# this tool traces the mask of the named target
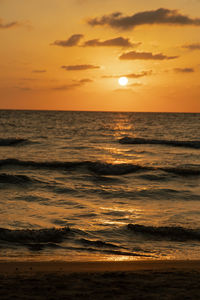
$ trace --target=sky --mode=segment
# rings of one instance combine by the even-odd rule
[[[128,0],[6,0],[0,0],[0,109],[77,110],[171,112],[200,112],[200,0],[142,0],[138,1]],[[128,84],[124,86],[119,86],[118,79],[123,76],[128,77]]]

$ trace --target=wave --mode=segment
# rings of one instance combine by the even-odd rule
[[[85,251],[95,253],[100,253],[116,255],[130,256],[147,257],[151,257],[151,255],[140,253],[140,250],[134,249],[134,252],[130,252],[127,248],[120,247],[112,243],[105,242],[100,240],[89,240],[84,238],[80,238],[76,239],[77,230],[72,230],[68,227],[64,227],[59,229],[54,228],[48,229],[38,229],[28,230],[30,229],[15,230],[0,228],[0,237],[1,247],[13,247],[13,245],[21,247],[27,247],[31,251],[40,251],[46,248],[60,249],[76,251]],[[67,240],[67,243],[61,243]],[[75,243],[76,246],[71,246]]]
[[[14,230],[2,228],[0,228],[0,240],[3,241],[7,242],[24,244],[27,243],[59,243],[63,241],[66,238],[70,231],[69,227],[65,227],[58,229],[54,228],[46,229],[37,229],[39,230],[34,229]]]
[[[181,227],[161,227],[147,226],[136,224],[128,224],[127,226],[129,230],[137,234],[145,235],[147,237],[152,239],[169,240],[182,242],[187,241],[193,240],[200,241],[200,230],[198,229],[189,229]]]
[[[76,251],[80,253],[80,251],[84,251],[91,253],[111,254],[113,257],[113,255],[120,256],[129,256],[136,257],[155,258],[155,256],[150,254],[136,253],[138,251],[133,252],[125,251],[110,249],[99,249],[95,247],[71,247],[67,246],[69,247],[62,247],[67,250]],[[36,250],[42,250],[40,248]],[[32,248],[31,250],[33,250]]]
[[[73,168],[77,166],[80,166],[84,164],[84,162],[61,162],[57,161],[47,162],[28,161],[27,161],[15,159],[2,159],[4,160],[0,160],[0,167],[5,166],[18,166],[29,167],[38,168],[57,169],[66,169]]]
[[[16,146],[24,143],[29,142],[29,140],[20,138],[6,138],[4,139],[0,138],[0,146]]]
[[[168,173],[172,173],[176,175],[183,176],[200,176],[200,169],[196,167],[176,167],[172,168],[166,167],[152,167],[144,166],[137,164],[131,164],[125,163],[115,164],[103,162],[83,161],[68,161],[64,162],[58,161],[47,162],[30,161],[26,161],[15,159],[4,159],[0,161],[0,167],[11,166],[20,166],[29,168],[44,169],[50,169],[59,170],[57,169],[66,170],[70,169],[74,170],[83,168],[97,175],[112,175],[114,176],[119,175],[123,175],[131,173],[135,173],[139,171],[163,171]]]
[[[160,168],[160,170],[162,170],[166,172],[176,174],[174,175],[187,176],[199,176],[200,174],[200,168],[196,169],[198,168],[193,168],[177,167],[171,168],[165,167],[167,168]]]
[[[0,167],[7,166],[18,166],[34,168],[61,169],[74,169],[83,167],[96,174],[101,175],[121,175],[135,172],[142,169],[149,169],[148,167],[144,167],[139,165],[129,164],[118,164],[106,163],[87,161],[82,161],[62,162],[56,161],[48,162],[26,161],[15,159],[2,159],[4,160],[0,160]]]
[[[1,173],[0,176],[0,183],[17,184],[22,184],[31,183],[33,180],[27,176],[25,175],[15,175],[3,173]]]
[[[90,162],[87,166],[89,170],[99,175],[122,175],[130,173],[134,173],[138,171],[139,170],[146,169],[144,170],[149,170],[149,168],[134,164],[128,164],[124,163],[120,164],[102,163],[94,162]]]
[[[86,246],[93,246],[99,248],[119,248],[118,246],[112,243],[108,243],[100,240],[96,240],[94,241],[82,238],[83,239],[79,239],[78,242]]]
[[[187,147],[196,149],[200,149],[200,141],[187,141],[169,140],[162,140],[153,139],[137,138],[133,138],[126,136],[128,137],[124,137],[119,140],[119,143],[124,144],[146,144],[161,145],[165,145],[177,147]]]

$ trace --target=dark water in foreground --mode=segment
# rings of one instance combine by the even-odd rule
[[[200,114],[125,113],[95,112],[0,111],[0,259],[17,260],[103,260],[168,259],[199,259],[200,231]]]

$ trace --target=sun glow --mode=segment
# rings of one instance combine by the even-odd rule
[[[128,78],[126,77],[120,77],[118,80],[119,85],[124,86],[126,86],[128,83]]]

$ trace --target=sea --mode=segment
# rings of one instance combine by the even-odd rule
[[[200,113],[162,113],[116,112],[42,111],[28,111],[0,110],[0,261],[100,261],[147,260],[200,259]]]

